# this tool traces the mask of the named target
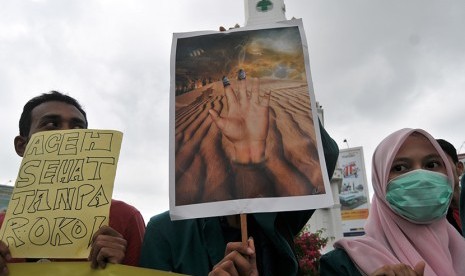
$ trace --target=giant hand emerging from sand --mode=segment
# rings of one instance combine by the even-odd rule
[[[259,80],[255,79],[245,80],[245,74],[242,80],[239,76],[238,87],[234,90],[227,79],[223,80],[228,107],[228,113],[226,117],[220,117],[218,113],[212,109],[209,112],[215,124],[221,131],[234,145],[234,153],[231,157],[234,162],[242,164],[256,164],[265,161],[266,138],[268,134],[269,120],[269,112],[270,92],[268,91],[261,95],[259,89]],[[248,86],[252,88],[249,92],[247,89]]]

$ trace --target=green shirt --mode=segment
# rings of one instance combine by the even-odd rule
[[[140,265],[144,267],[193,275],[207,275],[211,270],[213,266],[223,259],[226,247],[226,243],[223,236],[219,217],[171,221],[167,211],[152,218],[148,223],[141,252]],[[252,215],[264,234],[267,245],[276,253],[280,264],[276,264],[273,274],[278,275],[297,275],[298,265],[293,250],[292,242],[286,236],[294,237],[305,224],[312,214],[313,210],[304,211],[252,214]]]
[[[327,253],[320,258],[320,267],[319,271],[321,276],[329,276],[333,275],[342,276],[363,276],[356,267],[353,262],[348,255],[343,249],[338,248]]]
[[[151,218],[147,226],[140,258],[140,266],[148,268],[200,276],[208,275],[214,265],[223,259],[226,245],[221,226],[219,217],[206,218],[171,221],[167,211]],[[255,231],[259,236],[260,244],[256,243],[257,259],[260,275],[298,275],[298,264],[294,252],[293,239],[313,214],[314,210],[306,210],[304,211],[297,211],[273,213],[260,213],[248,215],[253,217],[255,228],[250,232],[252,236]],[[321,137],[329,177],[333,174],[339,152],[338,146],[320,124]],[[260,259],[258,250],[261,250],[265,259]],[[253,240],[257,242],[255,235]]]

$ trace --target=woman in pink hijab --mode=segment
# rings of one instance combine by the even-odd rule
[[[366,235],[359,238],[343,238],[334,244],[336,249],[324,255],[320,261],[320,275],[465,275],[465,239],[449,224],[445,218],[453,190],[453,172],[446,155],[433,137],[422,129],[402,129],[386,137],[375,150],[372,162],[372,181],[374,192],[370,213],[365,227]]]

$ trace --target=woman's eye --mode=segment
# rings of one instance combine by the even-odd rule
[[[394,165],[391,170],[391,171],[396,172],[401,172],[407,169],[405,165],[398,164],[400,165]]]
[[[430,161],[432,162],[428,162],[426,166],[426,168],[431,169],[435,169],[441,166],[442,164],[441,162],[437,161]]]

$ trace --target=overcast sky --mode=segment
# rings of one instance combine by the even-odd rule
[[[13,139],[18,133],[18,121],[24,102],[41,93],[56,90],[70,94],[81,102],[88,114],[90,128],[116,129],[124,132],[123,144],[115,183],[114,198],[126,201],[139,209],[146,220],[156,214],[168,209],[168,176],[170,51],[173,32],[216,30],[221,26],[244,25],[244,2],[237,0],[105,1],[40,1],[5,0],[0,2],[0,114],[2,125],[0,140],[0,183],[14,182],[21,160],[14,152]],[[448,140],[461,152],[465,152],[465,7],[463,1],[401,0],[384,1],[380,0],[286,0],[287,18],[302,18],[309,46],[310,65],[316,98],[324,108],[326,128],[342,149],[347,147],[346,138],[350,147],[363,146],[370,184],[371,156],[376,145],[390,133],[404,127],[423,128],[436,137]]]

